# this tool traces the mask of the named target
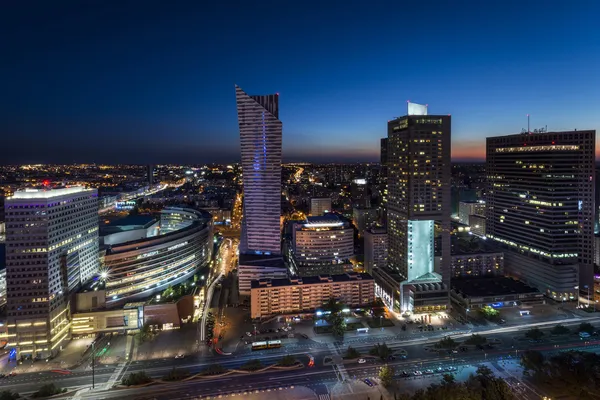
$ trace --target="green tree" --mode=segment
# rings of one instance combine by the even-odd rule
[[[139,385],[151,382],[153,380],[144,372],[146,371],[141,371],[139,372],[135,372],[131,373],[122,381],[123,385],[130,386],[135,385]]]
[[[329,317],[328,322],[331,324],[332,328],[332,332],[335,336],[342,337],[343,337],[346,329],[346,323],[344,318],[341,314],[341,312],[334,314],[333,313],[329,315]]]
[[[471,345],[481,346],[487,343],[487,339],[485,337],[478,334],[472,334],[469,338],[464,341],[464,344]]]
[[[592,334],[594,331],[594,326],[587,322],[582,322],[579,327],[578,332],[585,332],[589,334]]]
[[[354,348],[350,346],[349,346],[346,351],[345,358],[348,359],[355,359],[360,357],[361,353],[359,352]]]
[[[433,346],[439,349],[451,349],[455,348],[458,344],[456,341],[451,338],[452,337],[447,336],[442,339],[437,343]]]
[[[384,343],[382,344],[377,344],[372,347],[369,351],[369,355],[380,357],[381,360],[385,361],[392,355],[393,351]]]
[[[279,366],[290,366],[295,365],[297,361],[296,360],[292,355],[287,355],[283,357],[278,363]]]
[[[549,332],[553,335],[564,335],[570,333],[570,331],[568,328],[561,324],[557,325]]]
[[[490,306],[487,305],[479,309],[480,314],[486,319],[489,320],[495,320],[499,319],[500,315],[499,311],[496,309]]]
[[[521,358],[520,363],[523,367],[524,371],[523,370],[524,374],[529,375],[531,370],[534,374],[538,374],[543,368],[545,363],[545,359],[543,354],[537,351],[531,350],[527,350],[521,354]]]
[[[15,400],[20,398],[19,394],[16,393],[9,390],[5,390],[1,392],[0,393],[0,400]]]
[[[379,376],[381,383],[384,387],[388,387],[393,383],[394,371],[393,367],[386,364],[381,367],[379,372]]]
[[[54,383],[50,383],[42,386],[41,386],[39,390],[32,395],[32,397],[36,398],[41,397],[48,397],[56,395],[62,393],[66,392],[66,389],[64,389],[57,387]]]
[[[541,331],[538,327],[534,327],[529,330],[525,333],[525,337],[531,340],[538,341],[542,339],[544,335],[543,331]]]
[[[171,371],[161,379],[165,380],[163,381],[178,381],[183,379],[189,376],[190,375],[188,371],[180,369],[173,367]]]
[[[212,375],[221,374],[227,371],[225,368],[218,364],[214,364],[207,367],[201,371],[202,376],[203,375]]]
[[[256,359],[252,359],[243,364],[240,368],[240,369],[250,371],[255,371],[260,369],[264,367],[263,366],[260,360]]]

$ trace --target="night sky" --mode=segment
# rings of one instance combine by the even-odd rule
[[[406,100],[429,104],[430,113],[453,114],[453,159],[483,159],[485,136],[517,133],[527,126],[526,113],[532,114],[532,128],[547,126],[549,130],[600,129],[600,3],[596,1],[438,1],[246,1],[87,1],[15,1],[4,1],[0,15],[0,163],[40,162],[175,163],[227,162],[240,160],[234,84],[240,85],[248,94],[280,93],[280,115],[284,128],[284,160],[289,161],[376,161],[379,156],[379,138],[387,135],[387,120],[406,113]]]

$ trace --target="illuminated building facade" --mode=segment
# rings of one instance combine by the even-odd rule
[[[248,95],[241,88],[236,85],[236,97],[241,149],[241,160],[243,175],[243,189],[244,193],[242,231],[240,245],[240,254],[246,254],[281,255],[281,238],[280,227],[281,205],[281,168],[282,146],[282,124],[279,118],[278,94],[259,96]]]
[[[467,225],[471,225],[470,216],[474,215],[483,216],[485,215],[485,201],[459,201],[459,223]]]
[[[292,315],[313,313],[333,298],[348,307],[354,307],[371,305],[375,298],[374,289],[374,280],[369,274],[359,273],[346,273],[348,274],[314,276],[314,277],[256,280],[252,282],[251,291],[251,318],[263,318],[278,315],[292,314]]]
[[[450,192],[451,170],[450,157],[451,119],[449,115],[427,115],[426,107],[409,103],[409,115],[388,121],[388,191],[387,212],[388,234],[388,272],[375,275],[392,282],[381,282],[381,286],[391,292],[385,298],[398,300],[400,311],[426,312],[445,308],[448,304],[450,249]],[[439,270],[434,271],[434,238],[436,234],[436,225],[441,236],[441,249],[442,261]],[[393,295],[398,288],[398,296]]]
[[[346,266],[350,266],[350,259],[354,257],[354,231],[348,222],[343,221],[335,214],[328,214],[321,217],[308,217],[304,223],[294,224],[293,235],[293,262],[296,268],[296,273],[301,276],[312,276],[322,274],[330,274],[343,273]]]
[[[374,268],[383,268],[387,266],[388,260],[388,238],[386,230],[382,228],[374,228],[369,230],[365,231],[364,238],[364,268],[367,273],[371,273]]]
[[[213,244],[212,216],[204,211],[185,208],[170,207],[161,211],[161,235],[110,246],[106,249],[101,277],[104,281],[97,291],[93,280],[89,289],[99,293],[99,297],[94,308],[105,305],[111,307],[128,302],[146,298],[162,291],[168,287],[187,280],[202,266],[206,265],[211,259]]]
[[[505,248],[505,269],[507,274],[522,280],[547,295],[558,300],[577,297],[577,286],[583,292],[593,284],[594,242],[595,130],[585,131],[528,133],[487,138],[486,170],[488,177],[488,186],[486,202],[486,235]]]
[[[315,216],[321,216],[324,214],[332,211],[332,201],[330,197],[324,197],[320,198],[310,198],[310,215]]]
[[[7,235],[6,242],[7,308],[8,347],[16,349],[18,358],[22,355],[43,358],[56,354],[70,338],[70,310],[69,295],[83,283],[97,273],[99,265],[98,252],[98,198],[96,190],[78,187],[47,190],[29,189],[15,192],[5,203]]]

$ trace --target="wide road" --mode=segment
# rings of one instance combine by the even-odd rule
[[[323,364],[325,359],[331,357],[331,348],[326,344],[318,343],[311,340],[305,340],[297,344],[285,346],[280,349],[266,350],[253,352],[246,348],[240,349],[239,353],[233,356],[225,356],[214,354],[206,357],[190,356],[183,359],[162,359],[133,362],[129,364],[124,375],[132,372],[143,371],[153,377],[163,377],[174,367],[196,373],[211,365],[219,364],[226,368],[236,368],[253,359],[260,359],[265,365],[277,362],[283,355],[290,354],[306,365],[308,361],[308,353],[315,358],[315,367],[291,372],[271,372],[246,376],[227,377],[216,380],[182,383],[168,388],[169,393],[178,392],[184,397],[187,389],[199,394],[220,393],[236,390],[263,389],[284,385],[331,384],[339,380],[333,366]],[[541,343],[532,343],[522,338],[527,326],[495,328],[482,333],[489,339],[496,339],[500,341],[493,349],[473,350],[456,354],[440,354],[426,350],[424,345],[437,342],[441,336],[438,332],[431,332],[431,336],[423,338],[405,339],[385,338],[385,343],[395,351],[404,350],[408,356],[408,360],[395,360],[389,363],[395,366],[398,373],[403,370],[412,371],[450,365],[472,364],[484,361],[491,361],[500,357],[518,357],[519,352],[528,349],[536,349],[546,352],[553,352],[574,348],[598,349],[599,341],[584,342],[576,334],[554,337],[547,336]],[[65,375],[49,372],[22,374],[12,377],[0,379],[0,390],[11,389],[20,393],[28,393],[49,382],[53,382],[62,387],[79,387],[90,386],[92,381],[91,371],[76,371],[71,374]],[[343,344],[334,344],[342,355],[349,344],[365,355],[376,342],[383,342],[382,338],[373,337],[357,338],[347,337]],[[359,379],[366,376],[376,376],[380,363],[352,364],[344,366],[350,377]],[[97,366],[95,377],[96,386],[107,382],[116,368],[111,366]],[[121,398],[129,397],[126,391],[119,390],[114,397],[112,392],[96,393],[91,398]],[[152,387],[151,398],[160,398],[159,393],[163,388]],[[443,335],[450,335],[458,340],[470,334],[466,332],[455,335],[444,331]],[[569,326],[579,325],[580,320],[563,324]],[[589,322],[597,322],[600,318],[594,317]],[[144,393],[142,389],[134,389],[139,391],[136,395]],[[221,387],[220,382],[227,382]]]

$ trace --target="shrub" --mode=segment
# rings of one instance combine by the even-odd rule
[[[135,385],[139,385],[151,382],[153,380],[144,372],[146,371],[142,371],[138,372],[130,373],[129,376],[122,381],[123,385],[130,386]]]
[[[64,389],[57,387],[54,383],[50,383],[44,385],[36,392],[31,396],[35,398],[46,397],[48,397],[53,396],[58,394],[66,392],[66,389]]]

